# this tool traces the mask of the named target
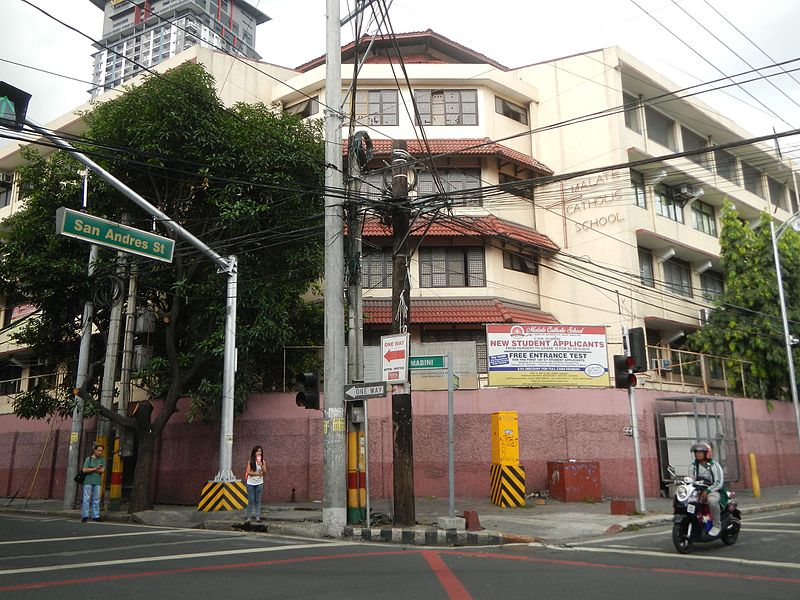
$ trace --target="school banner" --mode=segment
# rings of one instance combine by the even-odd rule
[[[505,387],[609,387],[609,382],[606,330],[605,326],[521,324],[487,324],[487,340],[488,382],[490,386]]]

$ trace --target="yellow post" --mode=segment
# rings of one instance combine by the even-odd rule
[[[757,469],[756,457],[755,453],[751,452],[748,455],[750,464],[751,476],[751,482],[753,493],[754,498],[760,498],[760,484]]]
[[[122,487],[123,465],[120,450],[120,440],[118,436],[114,440],[113,461],[111,479],[109,509],[116,511],[121,510]]]

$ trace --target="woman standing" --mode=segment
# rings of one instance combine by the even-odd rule
[[[261,522],[261,500],[263,489],[265,466],[262,447],[257,445],[252,448],[250,459],[245,471],[248,499],[248,504],[246,512],[246,519],[255,518],[257,522]]]

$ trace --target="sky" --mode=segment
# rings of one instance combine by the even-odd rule
[[[800,17],[800,2],[793,0],[564,0],[549,3],[536,0],[389,0],[391,24],[396,33],[430,29],[511,68],[617,44],[682,87],[761,67],[800,57],[800,44],[796,32]],[[0,38],[0,79],[33,94],[28,115],[43,124],[87,102],[93,49],[89,38],[100,39],[103,13],[88,0],[27,0],[77,29],[73,31],[45,16],[21,0],[0,0],[3,34]],[[256,30],[256,48],[266,62],[293,68],[325,53],[325,0],[249,0],[272,19]],[[718,92],[700,97],[756,136],[800,127],[800,70],[791,76],[782,74],[743,86],[753,97],[734,87],[729,95]],[[342,29],[343,44],[354,39],[350,24]],[[340,0],[343,15],[352,9],[352,0]],[[800,60],[783,66],[787,70],[800,68]],[[763,74],[779,72],[775,68]]]

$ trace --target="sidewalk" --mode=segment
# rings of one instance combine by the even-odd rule
[[[393,528],[391,524],[391,499],[375,500],[371,504],[374,526],[368,529],[357,526],[346,526],[344,534],[345,539],[366,540],[421,545],[457,546],[488,545],[537,541],[556,544],[579,538],[595,537],[668,522],[672,518],[671,498],[647,498],[645,515],[611,515],[610,502],[590,503],[565,503],[549,499],[542,505],[531,504],[520,508],[501,508],[491,504],[488,498],[456,498],[454,514],[461,517],[466,510],[476,511],[482,531],[446,530],[437,527],[439,517],[448,517],[449,507],[448,498],[416,499],[416,527]],[[129,515],[125,512],[103,511],[102,520],[118,522],[134,522],[156,526],[198,528],[225,530],[238,529],[276,533],[313,538],[323,538],[321,503],[271,503],[264,507],[264,522],[242,526],[242,512],[200,513],[192,506],[157,505],[154,510]],[[762,488],[760,498],[754,498],[750,490],[738,491],[737,498],[746,525],[747,514],[800,507],[800,486]],[[79,510],[63,510],[61,499],[33,500],[0,498],[0,514],[9,513],[62,516],[80,519]],[[376,512],[385,517],[376,519]]]

